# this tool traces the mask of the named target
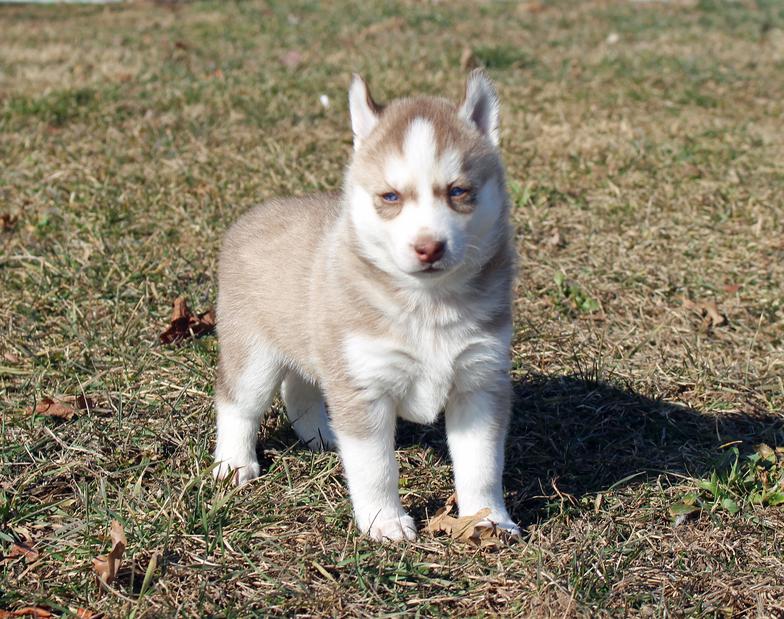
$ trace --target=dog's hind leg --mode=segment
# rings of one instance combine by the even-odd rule
[[[284,362],[276,352],[264,342],[256,340],[253,344],[234,342],[225,337],[221,342],[219,372],[219,377],[216,388],[217,437],[215,454],[216,466],[214,472],[215,477],[221,479],[233,474],[237,483],[241,484],[258,476],[260,471],[256,453],[256,442],[261,420],[268,409],[284,375],[285,369]]]
[[[296,371],[291,370],[285,376],[282,386],[282,395],[284,402],[287,416],[295,432],[301,441],[312,451],[319,451],[331,449],[335,446],[334,434],[329,424],[324,397],[317,385],[308,381]]]

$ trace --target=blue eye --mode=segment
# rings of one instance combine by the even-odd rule
[[[449,197],[460,197],[468,193],[467,189],[457,186],[450,188],[449,193]]]
[[[386,202],[395,202],[399,201],[400,197],[398,193],[396,192],[388,192],[381,195],[382,200]]]

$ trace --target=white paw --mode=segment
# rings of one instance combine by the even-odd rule
[[[500,518],[497,520],[493,518],[492,513],[489,517],[484,519],[476,525],[480,527],[486,526],[490,527],[494,525],[497,529],[505,532],[511,536],[517,538],[521,537],[521,530],[516,524],[507,518]]]
[[[239,463],[228,461],[217,461],[213,473],[214,478],[218,480],[223,480],[233,476],[233,480],[236,485],[242,485],[256,478],[260,475],[260,467],[258,463],[254,461]]]
[[[382,542],[407,540],[412,541],[416,540],[417,536],[416,528],[413,519],[408,515],[404,513],[390,518],[377,518],[371,523],[367,534],[373,540]]]

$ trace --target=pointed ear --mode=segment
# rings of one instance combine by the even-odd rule
[[[475,125],[482,134],[487,136],[493,144],[497,146],[499,142],[499,100],[494,86],[485,72],[481,69],[474,69],[467,78],[465,96],[459,110],[460,115]]]
[[[359,75],[354,74],[352,80],[349,91],[349,106],[353,133],[354,135],[354,149],[357,150],[361,144],[370,134],[378,122],[381,109],[379,105],[375,103],[370,93],[366,83]]]

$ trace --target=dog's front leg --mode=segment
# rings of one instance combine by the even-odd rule
[[[449,447],[454,469],[455,485],[460,515],[473,515],[485,507],[491,510],[487,518],[498,526],[518,535],[520,530],[510,517],[504,504],[502,482],[504,463],[504,448],[510,413],[510,390],[507,382],[491,390],[482,390],[458,393],[451,396],[446,406],[446,427]]]
[[[360,530],[376,541],[416,539],[416,530],[413,519],[406,513],[401,504],[398,491],[399,477],[398,465],[395,457],[394,444],[396,416],[393,403],[387,399],[371,404],[370,410],[354,415],[350,413],[341,414],[336,411],[332,418],[339,420],[335,425],[335,432],[353,505],[355,517]],[[356,420],[360,414],[362,421],[354,424],[339,423],[347,418]]]

